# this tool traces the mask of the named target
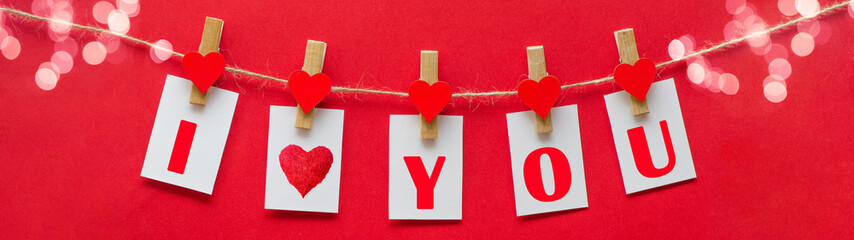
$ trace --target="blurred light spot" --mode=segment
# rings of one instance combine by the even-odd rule
[[[101,1],[96,3],[93,7],[92,14],[96,21],[102,24],[107,24],[110,12],[114,11],[115,7],[109,2],[105,1]]]
[[[123,11],[119,10],[114,10],[109,13],[108,18],[108,26],[111,31],[120,34],[126,34],[130,27],[129,19],[127,14]]]
[[[821,24],[819,20],[817,19],[807,19],[797,24],[797,28],[799,32],[804,32],[809,34],[815,38],[819,35],[822,29],[821,28]]]
[[[738,80],[736,76],[730,73],[725,73],[720,75],[719,86],[722,92],[728,95],[733,95],[737,93],[739,88],[739,84]]]
[[[732,20],[725,25],[723,31],[725,39],[728,41],[733,39],[744,31],[744,27],[742,23],[741,22],[736,20]]]
[[[98,37],[98,41],[102,43],[105,47],[106,48],[108,53],[112,53],[116,51],[120,46],[121,44],[121,40],[117,37],[109,34],[103,34]]]
[[[707,71],[704,80],[704,84],[708,90],[714,93],[717,93],[721,91],[720,87],[718,82],[720,79],[721,74],[717,71],[711,70],[713,71]]]
[[[57,10],[52,12],[51,16],[54,20],[49,23],[50,29],[51,30],[59,35],[67,34],[71,29],[71,25],[67,24],[73,21],[72,14],[68,11],[61,10]]]
[[[788,59],[788,51],[787,49],[784,45],[777,43],[773,44],[772,44],[769,50],[764,56],[767,63],[769,63],[775,59]]]
[[[106,59],[107,51],[103,44],[97,41],[93,41],[86,44],[83,49],[82,55],[85,62],[91,65],[97,65],[101,63]]]
[[[705,70],[703,66],[701,64],[697,63],[690,63],[687,69],[687,75],[690,81],[694,83],[699,85],[702,83],[705,76]]]
[[[776,75],[784,79],[786,79],[791,75],[792,69],[790,63],[785,59],[778,58],[773,60],[769,63],[768,70],[770,75]]]
[[[9,33],[4,29],[6,28],[0,28],[0,42],[1,44],[3,40],[8,36],[9,36]]]
[[[161,63],[171,58],[173,49],[172,44],[166,40],[162,39],[155,42],[155,47],[150,48],[150,57],[154,63]]]
[[[58,66],[57,66],[51,62],[45,62],[41,64],[40,64],[38,68],[40,69],[44,68],[52,70],[56,76],[60,76],[60,72]]]
[[[746,1],[744,0],[727,0],[725,6],[728,13],[735,15],[741,12],[745,9],[746,5]]]
[[[672,60],[673,59],[678,59],[684,56],[685,52],[685,47],[680,40],[676,39],[675,39],[670,42],[670,43],[668,47],[668,52]]]
[[[685,52],[687,56],[690,52],[691,54],[695,48],[695,43],[694,39],[691,35],[687,34],[678,38],[678,39],[684,46]]]
[[[32,3],[31,7],[34,14],[40,16],[44,17],[48,17],[50,14],[50,8],[52,3],[51,2],[50,4],[48,0],[34,0]]]
[[[817,35],[819,36],[814,36],[814,39],[817,44],[823,44],[828,43],[832,35],[832,26],[828,23],[825,21],[821,21],[820,24],[821,32]]]
[[[751,47],[751,51],[755,54],[759,56],[761,56],[765,55],[770,51],[771,47],[771,41],[767,41],[766,44],[758,47]]]
[[[848,9],[849,17],[850,15],[853,19],[854,17],[854,2],[850,2],[852,3],[849,3]]]
[[[764,23],[760,24],[754,24],[747,27],[746,33],[750,36],[747,40],[748,44],[753,47],[760,47],[765,45],[770,42],[770,38],[768,34],[764,32],[767,29]]]
[[[63,74],[70,72],[73,67],[74,63],[72,56],[66,52],[60,51],[54,53],[51,58],[51,62],[55,64],[59,67],[60,73]]]
[[[789,16],[793,16],[797,14],[798,14],[798,12],[796,8],[796,0],[779,0],[778,3],[778,8],[783,15]]]
[[[123,11],[130,17],[134,17],[138,15],[140,10],[139,0],[116,0],[116,4],[117,8]]]
[[[786,98],[787,94],[786,86],[778,82],[772,82],[764,86],[764,94],[767,100],[773,103],[778,103],[782,101]]]
[[[58,76],[51,70],[47,68],[41,68],[36,71],[35,77],[35,82],[39,88],[45,91],[49,91],[55,88],[58,80]]]
[[[817,0],[796,0],[795,2],[795,6],[797,10],[802,16],[807,17],[812,17],[816,16],[820,9],[820,6]]]
[[[749,3],[747,3],[745,8],[741,12],[734,16],[733,15],[733,19],[741,22],[745,21],[745,19],[756,15],[756,9],[754,5]]]
[[[123,62],[127,57],[128,56],[128,52],[127,48],[123,47],[120,47],[114,52],[108,54],[106,60],[108,62],[112,64],[119,64]]]
[[[76,56],[76,55],[78,51],[78,46],[76,42],[73,38],[68,38],[63,41],[60,42],[56,42],[54,46],[54,51],[63,51],[69,53],[72,57]]]
[[[799,56],[804,57],[810,54],[814,49],[815,42],[811,35],[804,33],[799,33],[794,36],[791,42],[791,48],[794,54]]]
[[[768,75],[763,81],[762,85],[763,87],[768,85],[770,83],[774,82],[778,82],[784,85],[785,87],[786,83],[785,80],[779,76],[773,75]]]
[[[19,41],[14,37],[12,36],[7,36],[0,44],[0,51],[2,51],[2,55],[7,59],[9,60],[13,60],[19,56],[21,50],[21,46]]]

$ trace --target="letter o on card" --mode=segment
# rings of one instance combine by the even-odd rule
[[[549,202],[558,200],[562,198],[569,192],[571,185],[571,175],[570,166],[568,160],[563,152],[556,148],[550,147],[544,147],[536,150],[530,153],[525,160],[523,168],[525,184],[529,192],[534,199],[545,202]],[[540,160],[543,155],[548,155],[552,166],[555,184],[554,185],[555,190],[553,194],[549,195],[545,191],[544,185],[541,173],[541,169]]]

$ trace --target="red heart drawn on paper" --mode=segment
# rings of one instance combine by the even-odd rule
[[[621,64],[616,67],[614,71],[614,78],[617,84],[640,101],[644,101],[646,95],[655,76],[655,63],[651,60],[646,58],[642,58],[635,62],[634,66],[629,64]]]
[[[557,78],[553,76],[546,76],[538,82],[530,79],[523,80],[518,87],[518,94],[522,101],[537,114],[545,120],[551,109],[555,103],[560,92],[560,86]]]
[[[331,90],[331,80],[326,74],[320,73],[311,76],[306,72],[301,70],[297,70],[290,75],[288,81],[288,86],[299,105],[306,114],[318,104],[319,104]]]
[[[315,187],[324,180],[332,165],[333,161],[333,157],[331,151],[327,148],[323,146],[316,147],[307,153],[299,146],[291,144],[286,147],[280,152],[279,159],[282,169],[289,183],[299,191],[303,198]]]
[[[219,77],[223,71],[225,66],[225,61],[223,56],[217,52],[211,52],[204,56],[197,52],[188,52],[182,59],[182,64],[184,71],[197,88],[204,94],[209,88]]]
[[[432,84],[432,85],[424,81],[419,80],[412,83],[409,88],[409,96],[411,100],[427,122],[431,122],[434,118],[448,103],[451,97],[451,90],[448,83],[440,81]]]

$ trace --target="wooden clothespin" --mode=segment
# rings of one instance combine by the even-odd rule
[[[615,37],[621,62],[622,63],[626,63],[632,65],[639,59],[634,33],[632,27],[614,32]],[[645,114],[649,112],[647,103],[640,100],[633,96],[629,96],[632,111],[634,116]]]
[[[304,63],[302,70],[306,72],[310,75],[313,75],[322,72],[323,64],[325,56],[326,47],[326,43],[320,41],[308,40],[305,54]],[[302,111],[297,111],[295,126],[296,128],[311,129],[314,112],[315,112],[313,107],[307,114]],[[299,108],[299,103],[296,107]]]
[[[223,25],[223,21],[220,19],[210,17],[206,17],[201,41],[198,52],[202,55],[205,55],[211,52],[217,52],[219,48]],[[202,94],[200,90],[193,84],[190,96],[189,102],[193,104],[205,105],[206,101],[206,93]]]
[[[420,80],[427,82],[429,85],[438,82],[438,51],[423,50],[420,54]],[[437,139],[437,119],[434,118],[431,122],[427,122],[423,116],[421,119],[421,139]]]
[[[539,82],[542,78],[548,76],[546,69],[544,54],[544,50],[543,46],[528,46],[527,49],[528,75],[529,79]],[[539,117],[535,115],[536,127],[537,133],[549,133],[553,131],[552,124],[552,120],[550,112],[549,115],[544,119]]]

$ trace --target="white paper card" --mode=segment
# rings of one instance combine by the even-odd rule
[[[312,129],[295,128],[294,124],[297,111],[301,111],[297,107],[271,106],[268,146],[265,203],[265,209],[337,213],[339,205],[339,197],[341,162],[341,152],[343,140],[344,110],[314,108]]]
[[[507,118],[508,132],[517,216],[550,212],[588,207],[587,193],[583,165],[580,136],[579,122],[576,105],[557,107],[551,110],[553,129],[552,133],[538,134],[535,127],[535,113],[531,111],[508,113]]]
[[[677,94],[673,78],[652,83],[645,100],[648,105],[649,113],[637,116],[633,116],[630,106],[629,94],[623,90],[604,96],[612,130],[625,188],[627,194],[633,193],[674,183],[695,178],[696,175]],[[669,131],[663,131],[665,127]]]
[[[462,205],[462,179],[463,117],[438,115],[433,121],[438,121],[437,140],[420,139],[421,115],[391,115],[389,123],[389,219],[434,219],[457,220],[461,219]]]
[[[208,194],[212,192],[226,141],[230,128],[238,97],[237,93],[213,87],[209,88],[207,92],[207,100],[205,105],[198,105],[189,103],[192,81],[175,76],[167,75],[154,123],[141,174],[143,177],[183,187]]]

